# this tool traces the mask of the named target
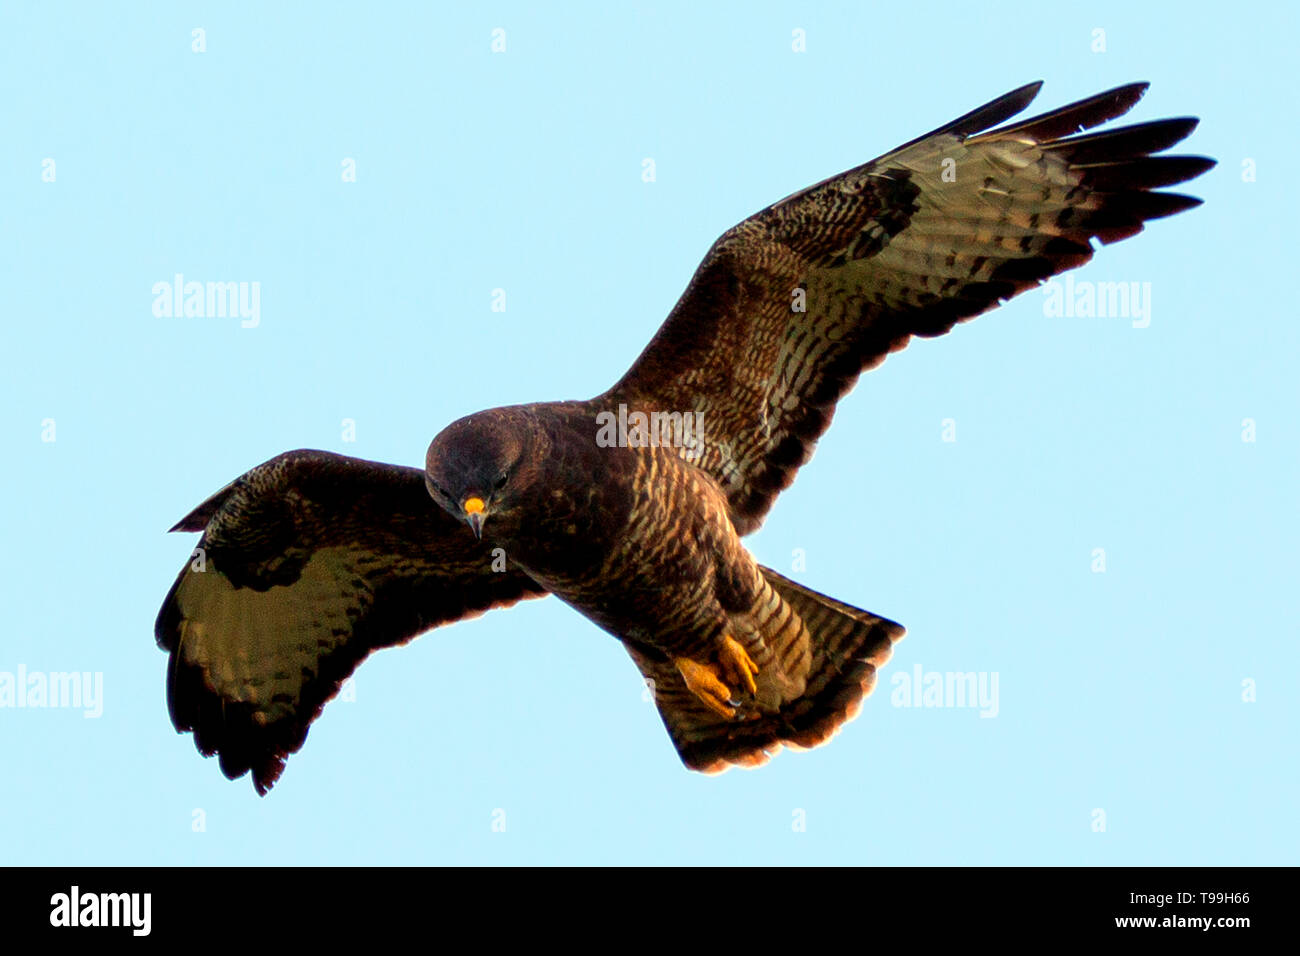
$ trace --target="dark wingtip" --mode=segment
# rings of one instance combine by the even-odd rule
[[[1099,95],[1095,100],[1102,101],[1109,99],[1114,107],[1100,123],[1112,120],[1127,113],[1144,97],[1150,86],[1149,81],[1139,81],[1120,86]]]
[[[1026,105],[1034,99],[1041,90],[1045,82],[1044,80],[1040,79],[1031,82],[1011,92],[1009,96],[1014,97],[1018,95],[1024,95]]]
[[[1169,173],[1168,181],[1159,183],[1160,187],[1187,181],[1200,176],[1217,165],[1217,161],[1213,158],[1201,156],[1179,156],[1175,157],[1158,157],[1165,165]]]
[[[211,520],[228,498],[238,480],[229,483],[202,502],[170,528],[168,534],[179,531],[192,532],[203,532]]]
[[[1024,110],[1037,95],[1043,85],[1043,80],[1038,80],[1013,90],[966,113],[954,120],[940,127],[897,147],[896,152],[937,135],[951,135],[963,138],[985,131],[1002,123]]]
[[[1137,189],[1153,189],[1167,187],[1188,181],[1201,175],[1216,165],[1215,160],[1200,156],[1148,156],[1139,158],[1089,164],[1078,164],[1074,167],[1084,174],[1086,183],[1093,188],[1104,192]]]
[[[1018,88],[972,111],[949,124],[948,131],[961,135],[971,135],[988,129],[1023,111],[1036,97],[1041,90],[1044,81],[1038,80]]]
[[[227,489],[223,489],[192,510],[169,529],[168,534],[180,531],[187,532],[201,532],[206,530],[207,526],[226,498]]]
[[[1181,117],[1172,117],[1165,121],[1171,124],[1177,124],[1182,133],[1184,138],[1192,132],[1199,126],[1200,118],[1193,116],[1183,116]]]
[[[1114,97],[1116,101],[1125,103],[1125,110],[1137,104],[1150,88],[1150,81],[1136,81],[1115,88],[1102,95],[1109,95]]]
[[[1042,149],[1065,154],[1074,166],[1117,161],[1147,156],[1165,151],[1187,137],[1198,126],[1199,120],[1193,117],[1177,117],[1104,130],[1100,132],[1060,139],[1043,145]]]
[[[1149,218],[1160,218],[1198,207],[1204,203],[1203,198],[1176,193],[1152,193],[1165,198],[1160,208],[1155,211]]]
[[[1163,121],[1156,121],[1163,124],[1165,134],[1173,138],[1169,145],[1153,151],[1157,152],[1170,147],[1190,135],[1199,125],[1199,117],[1186,116],[1182,117],[1173,117]]]
[[[1100,125],[1125,114],[1142,98],[1149,86],[1147,82],[1137,82],[1114,88],[1019,122],[988,131],[985,135],[1002,138],[1025,135],[1039,142],[1054,141]]]

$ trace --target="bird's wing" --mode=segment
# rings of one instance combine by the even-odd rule
[[[1200,204],[1196,198],[1151,190],[1193,178],[1215,164],[1209,158],[1155,155],[1190,134],[1196,119],[1168,119],[1086,135],[1072,135],[1123,114],[1141,98],[1147,84],[1124,86],[1035,118],[985,132],[1027,107],[1041,83],[1014,91],[887,155],[790,196],[749,218],[719,237],[669,317],[623,379],[592,404],[614,412],[619,404],[643,413],[697,413],[697,433],[680,452],[712,474],[728,496],[733,521],[741,534],[754,530],[828,427],[837,402],[864,372],[917,336],[936,336],[1057,274],[1090,260],[1093,238],[1105,244],[1139,233],[1144,222]]]
[[[219,754],[221,769],[232,780],[251,770],[256,789],[264,795],[281,773],[285,759],[303,744],[310,724],[360,662],[374,650],[400,644],[433,627],[546,593],[545,589],[476,540],[470,529],[437,506],[425,488],[423,471],[313,451],[293,451],[257,466],[202,504],[171,530],[204,531],[198,547],[168,594],[155,624],[158,645],[169,652],[168,703],[177,731],[193,731],[197,748],[205,755]]]

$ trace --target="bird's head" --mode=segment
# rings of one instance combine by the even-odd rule
[[[507,409],[493,409],[469,416],[452,423],[436,436],[430,445],[426,459],[426,485],[433,499],[450,514],[469,525],[480,539],[490,518],[495,528],[513,527],[525,481],[522,467],[530,436],[528,427]]]

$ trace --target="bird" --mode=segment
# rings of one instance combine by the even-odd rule
[[[1172,118],[1087,132],[1130,111],[1148,84],[1127,84],[1028,119],[1012,121],[1039,93],[1041,81],[1018,88],[878,158],[781,199],[728,230],[710,248],[669,316],[624,376],[596,398],[492,408],[458,419],[434,435],[422,468],[371,462],[318,450],[292,450],[257,466],[205,500],[170,530],[202,534],[157,614],[154,637],[168,656],[167,699],[172,723],[233,780],[250,773],[257,794],[266,795],[326,704],[366,657],[434,628],[550,594],[622,642],[649,689],[681,763],[704,773],[761,765],[782,748],[807,749],[826,742],[856,714],[905,629],[896,622],[819,593],[759,564],[744,544],[811,456],[840,402],[860,377],[916,337],[933,337],[1091,259],[1100,246],[1134,236],[1148,221],[1191,209],[1202,200],[1162,189],[1198,177],[1216,164],[1202,155],[1159,155],[1191,134],[1197,118]]]

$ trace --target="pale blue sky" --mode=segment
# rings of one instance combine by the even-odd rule
[[[623,5],[430,5],[148,4],[62,6],[7,2],[0,9],[0,97],[6,105],[0,165],[0,276],[4,291],[3,631],[0,672],[102,672],[102,717],[67,709],[0,709],[0,858],[13,863],[781,863],[1204,864],[1297,862],[1297,446],[1297,308],[1292,297],[1297,99],[1293,7],[1266,4],[1226,16],[1218,5],[837,4]],[[1207,203],[1100,253],[1076,280],[1151,283],[1150,327],[1121,318],[1048,317],[1036,291],[940,340],[915,343],[859,382],[815,456],[750,545],[760,560],[825,593],[902,621],[910,631],[859,717],[827,748],[711,779],[685,772],[619,644],[554,599],[439,630],[362,665],[353,702],[332,703],[268,799],[225,777],[170,727],[152,621],[196,537],[163,531],[225,482],[280,451],[301,446],[414,465],[441,426],[482,406],[594,395],[613,382],[650,338],[717,234],[777,198],[877,155],[1013,87],[1042,78],[1039,111],[1137,78],[1153,82],[1133,120],[1193,114],[1203,122],[1182,151],[1217,157],[1220,166],[1186,188]],[[174,276],[260,283],[260,320],[155,317],[151,287]],[[997,675],[998,710],[898,707],[895,679],[916,670]],[[489,310],[494,288],[506,289],[506,312]],[[506,30],[506,52],[490,52],[495,27]]]

